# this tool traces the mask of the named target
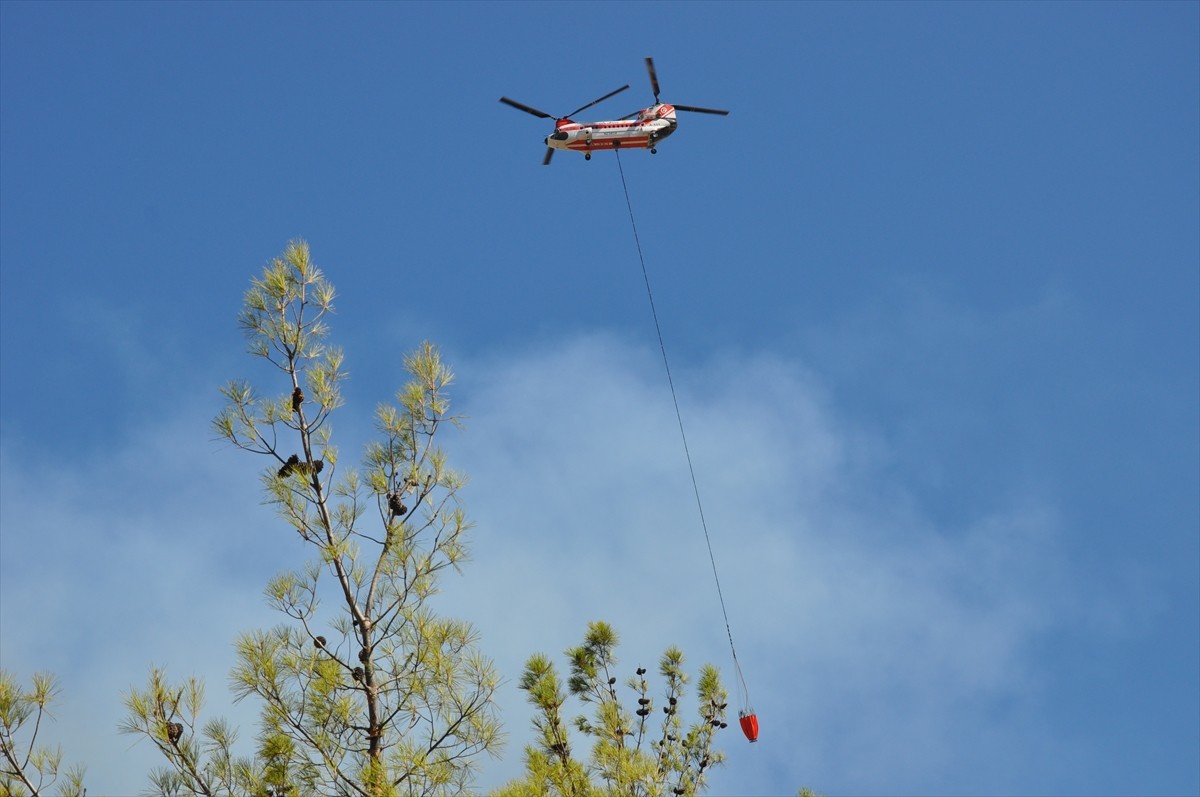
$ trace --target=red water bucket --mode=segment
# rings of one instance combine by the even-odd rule
[[[739,720],[741,728],[747,739],[752,743],[757,741],[759,730],[757,717],[755,713],[751,713],[739,712]]]

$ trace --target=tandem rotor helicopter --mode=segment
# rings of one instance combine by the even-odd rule
[[[500,97],[501,102],[538,117],[555,120],[555,131],[544,139],[547,149],[542,165],[549,165],[555,150],[571,150],[584,152],[586,160],[591,160],[592,151],[623,148],[648,149],[655,155],[658,143],[673,133],[677,129],[676,111],[683,111],[726,116],[728,111],[685,105],[662,103],[659,98],[660,89],[652,57],[645,60],[654,97],[654,104],[617,120],[594,122],[575,122],[570,117],[596,105],[629,88],[627,84],[561,117],[557,117],[506,97]]]

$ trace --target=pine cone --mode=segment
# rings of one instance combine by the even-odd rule
[[[305,399],[305,394],[300,386],[296,386],[292,394],[292,409],[294,413],[300,413],[301,406]]]
[[[292,454],[278,472],[278,476],[281,478],[286,478],[299,464],[299,458],[297,454]]]
[[[297,457],[297,462],[290,467],[285,464],[285,469],[281,469],[281,475],[286,475],[290,473],[295,472],[307,477],[317,475],[323,470],[324,464],[322,460],[315,460],[311,463],[307,462],[300,462]]]
[[[642,667],[638,667],[640,668],[637,668],[636,673],[638,676],[642,676],[647,672],[646,668]]]
[[[365,673],[362,667],[355,667],[352,672],[352,676],[356,682],[362,683],[365,675]]]
[[[394,515],[399,516],[406,514],[407,508],[402,502],[400,493],[397,492],[390,495],[388,499],[388,506],[390,510]]]
[[[314,640],[314,645],[319,649],[324,649],[326,645],[326,641],[325,637],[321,636],[317,636]]]
[[[170,743],[174,745],[178,743],[182,736],[183,732],[183,725],[175,722],[167,723],[167,737]]]
[[[359,660],[364,663],[368,661],[370,657],[369,651],[365,647],[360,650],[358,656]]]

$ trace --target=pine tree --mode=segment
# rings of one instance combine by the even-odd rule
[[[624,690],[618,690],[617,633],[604,622],[590,622],[583,644],[566,651],[570,672],[564,693],[562,680],[550,659],[540,654],[530,657],[519,685],[536,711],[533,721],[537,741],[525,748],[526,774],[497,792],[494,797],[653,797],[664,795],[696,795],[705,791],[707,771],[723,762],[724,755],[715,748],[715,732],[726,727],[727,696],[714,666],[703,666],[696,689],[697,719],[686,727],[681,715],[688,679],[681,650],[669,647],[661,657],[658,672],[665,682],[658,705],[644,667],[639,667],[623,681]],[[563,713],[568,693],[593,709],[591,717],[580,715],[569,723]],[[575,756],[570,727],[592,742],[586,763]]]
[[[250,353],[272,365],[281,377],[281,388],[263,395],[244,380],[223,387],[226,405],[213,424],[222,440],[271,460],[261,475],[266,496],[314,556],[306,567],[274,576],[265,590],[270,605],[285,617],[279,626],[242,634],[237,641],[238,663],[230,676],[237,700],[255,696],[263,707],[255,756],[239,760],[231,754],[236,734],[220,721],[202,722],[203,684],[193,679],[173,686],[161,671],[152,671],[147,687],[126,694],[127,718],[120,729],[152,738],[169,763],[150,777],[163,794],[300,795],[319,793],[369,797],[463,793],[467,788],[482,753],[496,754],[501,740],[494,699],[499,680],[491,662],[476,650],[477,634],[470,624],[436,615],[428,605],[443,570],[457,568],[466,556],[467,517],[457,498],[464,479],[448,466],[438,432],[456,423],[446,391],[454,378],[435,347],[427,342],[403,360],[410,382],[376,412],[377,440],[368,446],[361,469],[341,468],[329,419],[343,403],[340,385],[346,377],[344,352],[326,343],[335,290],[311,260],[308,245],[298,241],[272,262],[247,290],[239,320],[250,341]]]

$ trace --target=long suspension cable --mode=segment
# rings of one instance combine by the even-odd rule
[[[749,695],[737,656],[709,533],[680,408],[670,368],[666,349],[637,228],[619,150],[613,149],[618,165],[632,229],[661,353],[672,398],[693,488],[701,524],[704,534],[735,668],[744,703],[748,704]]]

